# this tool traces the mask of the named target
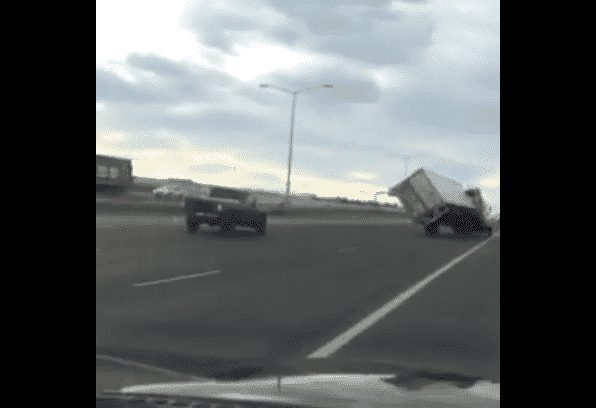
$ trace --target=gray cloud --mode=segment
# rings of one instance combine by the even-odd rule
[[[342,1],[332,2],[294,2],[274,1],[273,4],[276,10],[288,16],[294,21],[299,21],[303,22],[309,32],[315,35],[329,36],[344,35],[351,32],[364,33],[369,31],[376,17],[382,19],[392,16],[386,8],[382,10],[369,3],[365,5],[361,2],[359,3]]]
[[[364,2],[361,0],[304,0],[300,2],[297,2],[293,0],[267,0],[267,3],[283,9],[293,10],[323,6],[327,9],[333,10],[334,7],[349,5],[360,5],[365,4],[369,7],[384,7],[391,4],[393,0],[368,0]]]
[[[256,30],[259,27],[258,20],[254,17],[258,10],[255,4],[243,1],[239,3],[229,2],[225,3],[232,6],[228,9],[222,8],[210,3],[191,4],[187,5],[183,19],[183,23],[186,27],[190,28],[200,42],[205,44],[225,51],[230,52],[232,46],[240,33]]]
[[[129,66],[154,73],[163,76],[187,77],[192,75],[191,69],[185,64],[174,62],[154,54],[131,53],[127,56],[125,61]]]
[[[172,144],[168,142],[168,135],[175,135],[206,148],[230,150],[243,150],[257,153],[264,158],[277,159],[286,155],[287,137],[286,117],[280,119],[284,126],[280,126],[276,121],[267,120],[262,117],[241,112],[235,112],[222,106],[216,110],[184,114],[171,113],[167,104],[119,104],[117,105],[108,105],[105,110],[97,115],[97,128],[103,131],[117,129],[130,135],[140,135],[132,141],[128,139],[114,143],[122,147],[149,148],[156,147],[173,148]]]
[[[246,137],[254,138],[253,134],[257,133],[265,127],[266,123],[260,118],[258,118],[253,115],[234,112],[209,112],[190,116],[169,116],[165,119],[167,124],[180,130],[205,129],[209,129],[212,134],[221,136],[222,133],[231,133],[236,140]]]
[[[292,19],[303,23],[311,35],[304,35],[303,40],[307,47],[317,51],[334,53],[347,57],[382,64],[395,64],[409,61],[415,58],[419,52],[430,45],[433,26],[430,21],[418,21],[412,22],[405,19],[402,13],[389,8],[390,1],[367,2],[345,1],[322,2],[318,1],[302,2],[274,1],[273,3],[277,10]]]
[[[178,102],[195,100],[206,91],[197,77],[189,76],[179,76],[167,79],[163,78],[153,81],[141,79],[137,82],[129,82],[110,72],[100,69],[96,69],[96,100],[100,102],[104,101],[135,104],[151,104],[165,102]]]
[[[157,105],[149,106],[131,106],[127,108],[121,106],[110,111],[105,117],[106,127],[123,129],[138,132],[160,129],[178,132],[189,137],[200,134],[213,138],[226,137],[218,142],[231,141],[237,141],[247,138],[258,140],[259,132],[267,126],[267,122],[252,115],[222,110],[213,112],[208,111],[182,115],[170,112],[167,106]]]
[[[235,8],[218,10],[210,3],[189,7],[185,18],[198,38],[207,38],[205,43],[232,54],[233,45],[242,40],[287,44],[299,51],[319,51],[325,58],[306,59],[293,69],[278,69],[248,81],[242,81],[226,74],[189,63],[170,60],[157,55],[132,53],[121,64],[136,80],[131,82],[105,69],[98,68],[96,74],[97,101],[105,103],[105,109],[98,113],[98,128],[121,130],[132,137],[118,142],[123,146],[148,147],[173,146],[167,135],[174,135],[202,147],[249,152],[259,158],[275,160],[283,165],[287,157],[290,96],[271,90],[257,88],[259,83],[265,82],[295,89],[320,83],[333,83],[336,88],[316,90],[299,96],[297,108],[294,163],[297,169],[306,169],[322,177],[337,178],[354,169],[378,173],[380,184],[392,185],[403,176],[404,166],[399,154],[425,153],[410,163],[409,171],[423,165],[464,182],[485,175],[488,169],[498,166],[500,124],[498,43],[484,44],[483,27],[469,28],[466,15],[452,11],[448,23],[442,22],[440,33],[448,32],[446,43],[437,37],[439,47],[428,48],[433,40],[435,18],[442,11],[431,9],[426,18],[407,15],[407,8],[399,12],[390,9],[388,1],[268,1],[234,2]],[[228,168],[205,164],[191,167],[190,172],[214,174]],[[284,185],[276,177],[268,174],[253,174],[263,184]],[[390,74],[381,81],[371,76],[376,67]],[[470,46],[470,33],[479,33]],[[424,60],[419,58],[422,51],[429,51]],[[459,27],[464,27],[460,42]]]
[[[123,64],[136,78],[135,82],[126,81],[115,74],[102,68],[96,68],[96,99],[100,102],[106,101],[136,104],[172,103],[194,102],[215,99],[228,88],[234,86],[238,81],[226,74],[196,66],[174,61],[152,54],[145,54],[133,53],[128,56]],[[142,74],[148,72],[154,74],[153,78],[145,78]]]
[[[498,122],[498,106],[489,101],[481,103],[472,99],[454,99],[438,90],[416,87],[391,93],[379,100],[380,88],[362,72],[337,65],[321,67],[313,66],[297,73],[287,70],[279,70],[266,76],[267,81],[290,87],[313,85],[313,78],[321,80],[316,82],[332,82],[338,86],[334,90],[324,89],[300,96],[298,104],[296,131],[296,146],[304,148],[310,147],[326,152],[324,156],[296,154],[295,163],[334,175],[340,169],[347,171],[358,162],[363,169],[371,165],[371,158],[384,156],[386,152],[401,151],[402,132],[394,132],[390,129],[403,129],[403,121],[434,125],[438,128],[464,129],[471,132],[493,131]],[[121,92],[119,100],[133,102],[128,108],[108,109],[107,117],[103,119],[105,127],[125,130],[140,135],[151,145],[164,144],[164,139],[149,136],[157,130],[164,130],[178,134],[207,147],[221,148],[226,145],[255,152],[266,158],[285,160],[289,119],[290,99],[288,95],[257,88],[256,84],[244,84],[232,78],[226,78],[233,91],[222,103],[202,112],[177,114],[169,109],[188,99],[183,90],[177,98],[175,91],[159,103],[136,103],[152,91],[152,85],[141,82],[132,85],[108,73],[113,82],[126,89],[128,93]],[[130,63],[137,67],[171,76],[171,82],[181,83],[195,72],[203,72],[197,68],[150,56],[135,55]],[[240,96],[249,104],[255,98],[269,108],[279,107],[279,111],[268,109],[268,115],[234,111],[239,108],[226,102]],[[216,81],[204,81],[202,91],[193,96],[193,102],[210,101],[218,86]],[[423,132],[408,133],[408,140],[444,143],[440,130],[435,135]],[[379,112],[387,121],[381,126],[375,119],[375,112]],[[221,75],[204,71],[206,77]],[[98,83],[107,72],[100,71]]]
[[[155,102],[157,99],[152,93],[143,88],[127,82],[120,78],[116,75],[108,71],[98,68],[96,71],[96,100],[100,102],[106,101],[111,102],[147,103]]]
[[[196,173],[209,174],[218,174],[226,172],[233,170],[233,167],[221,164],[202,164],[200,165],[193,165],[189,167],[189,171]]]
[[[191,30],[202,43],[231,53],[234,44],[249,35],[258,35],[266,41],[304,48],[319,52],[332,53],[364,61],[383,64],[394,64],[412,61],[426,48],[430,45],[433,26],[432,21],[409,21],[403,18],[403,14],[390,7],[391,2],[383,0],[362,2],[349,0],[327,1],[293,1],[272,0],[268,1],[253,1],[249,3],[228,1],[220,4],[228,4],[230,8],[220,8],[205,4],[187,7],[184,18],[185,26]],[[281,14],[285,19],[278,18]]]
[[[405,96],[399,95],[393,106],[394,114],[405,120],[413,121],[446,129],[461,130],[471,133],[494,134],[498,132],[500,124],[500,112],[498,101],[480,101],[441,94],[437,92],[419,92]]]
[[[324,50],[348,57],[378,64],[397,64],[410,62],[416,59],[421,51],[430,45],[432,37],[432,25],[396,24],[384,22],[378,22],[370,31],[362,32],[347,32],[339,38],[329,36],[318,38],[312,42],[313,48],[320,50]]]

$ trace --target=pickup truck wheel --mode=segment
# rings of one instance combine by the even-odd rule
[[[194,217],[187,217],[186,226],[187,224],[187,231],[191,233],[195,233],[198,231],[200,223],[198,218]]]

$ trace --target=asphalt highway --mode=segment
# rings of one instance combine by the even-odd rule
[[[499,341],[500,232],[487,236],[427,238],[419,226],[389,215],[331,218],[271,218],[267,235],[260,237],[245,229],[228,236],[208,227],[193,235],[187,233],[179,216],[135,216],[96,214],[96,391],[139,383],[176,380],[208,376],[230,377],[272,372],[283,366],[299,371],[302,367],[333,362],[336,371],[344,367],[363,372],[385,371],[394,365],[458,373],[500,382]]]

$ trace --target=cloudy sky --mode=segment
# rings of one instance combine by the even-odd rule
[[[193,1],[103,0],[96,2],[96,152],[132,158],[135,175],[160,178],[179,177],[207,183],[281,191],[285,189],[291,96],[271,89],[259,89],[260,83],[271,83],[291,90],[325,83],[334,84],[334,89],[318,89],[300,94],[297,99],[292,191],[367,199],[402,180],[408,156],[408,173],[421,166],[458,180],[467,186],[478,186],[498,212],[500,183],[499,2],[495,0],[248,0]]]

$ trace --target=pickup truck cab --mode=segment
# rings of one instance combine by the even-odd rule
[[[223,232],[228,232],[233,231],[236,226],[248,227],[253,229],[259,235],[264,235],[266,231],[267,216],[265,212],[258,210],[256,204],[256,200],[249,193],[245,191],[227,188],[211,188],[207,196],[200,197],[186,196],[184,199],[184,209],[186,217],[186,226],[189,233],[196,233],[202,223],[212,226],[219,226]]]

